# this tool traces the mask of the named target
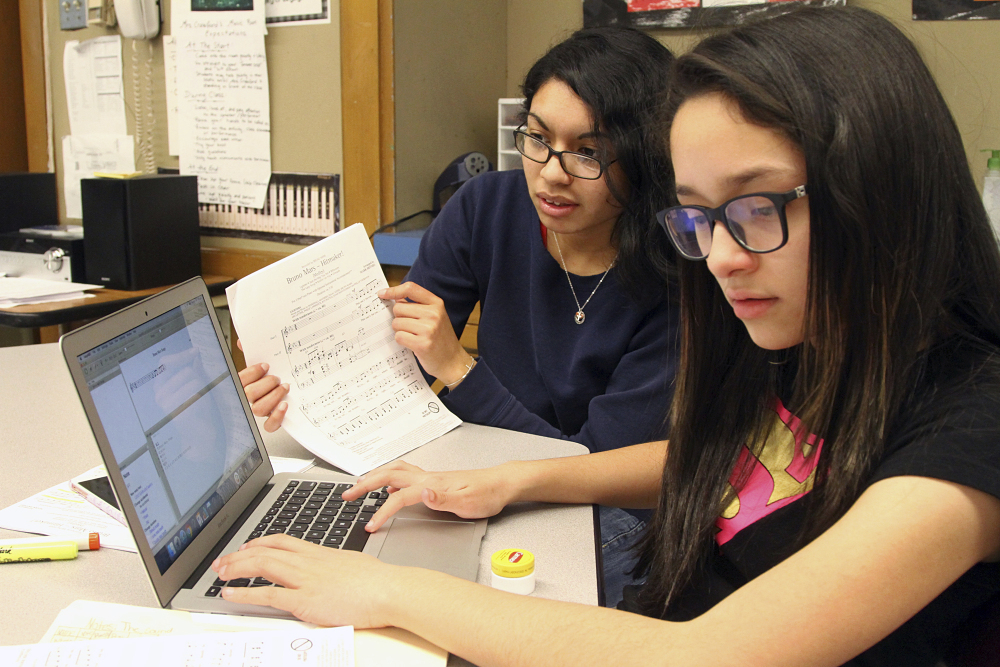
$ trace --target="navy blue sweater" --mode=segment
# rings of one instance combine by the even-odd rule
[[[481,303],[478,363],[455,391],[441,393],[445,404],[464,421],[576,441],[597,452],[665,437],[665,423],[676,369],[677,309],[666,300],[642,310],[624,293],[612,269],[585,309],[586,321],[578,326],[573,320],[577,308],[563,270],[543,245],[539,221],[521,171],[485,173],[466,183],[448,202],[423,237],[418,257],[407,278],[442,298],[457,334],[461,333],[477,301]],[[600,274],[592,276],[573,276],[573,283],[582,303],[599,282]]]

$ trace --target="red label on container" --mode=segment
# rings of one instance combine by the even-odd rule
[[[522,552],[512,552],[508,558],[510,563],[516,563],[520,561],[523,556]]]

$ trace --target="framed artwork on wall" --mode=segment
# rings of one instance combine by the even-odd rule
[[[1000,1],[980,0],[913,0],[912,4],[913,20],[939,21],[976,20],[1000,20]]]
[[[796,6],[807,5],[829,6],[845,4],[845,0],[773,0],[769,2],[757,0],[583,0],[584,28],[611,25],[627,25],[640,28],[673,28],[716,27],[741,23],[747,19],[781,14]]]

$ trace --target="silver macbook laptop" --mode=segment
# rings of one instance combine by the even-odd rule
[[[204,281],[195,278],[61,337],[60,345],[97,442],[113,488],[161,606],[193,611],[282,617],[289,615],[273,608],[231,604],[221,598],[221,585],[209,567],[217,555],[237,550],[242,543],[261,535],[283,532],[328,547],[363,551],[389,563],[427,567],[475,581],[486,520],[465,520],[418,505],[403,510],[372,535],[363,526],[386,497],[384,490],[348,504],[339,496],[356,478],[315,468],[306,473],[275,475],[231,358]],[[231,581],[229,585],[266,586],[273,583],[259,579]]]

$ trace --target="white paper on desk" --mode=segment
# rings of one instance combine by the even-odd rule
[[[208,632],[246,632],[252,630],[279,630],[316,629],[316,625],[294,620],[250,617],[203,613],[193,613],[188,611],[81,600],[76,600],[59,612],[39,643],[82,641],[101,639],[118,639],[142,637],[156,637],[173,634],[196,634]]]
[[[63,187],[67,218],[82,219],[82,208],[80,179],[91,178],[95,172],[118,173],[129,173],[135,171],[134,145],[133,137],[126,135],[65,135],[62,142],[63,152]]]
[[[297,629],[288,631],[225,633],[218,633],[52,643],[13,647],[0,647],[0,662],[11,667],[90,667],[96,665],[142,665],[146,667],[175,667],[179,665],[223,665],[230,667],[354,667],[353,627],[347,626],[338,628]]]
[[[268,456],[271,463],[274,474],[286,473],[302,473],[314,467],[315,463],[315,459],[303,459],[286,457]]]
[[[388,285],[363,226],[356,224],[243,279],[226,289],[230,311],[248,363],[268,362],[271,373],[290,383],[288,411],[282,424],[289,434],[315,455],[355,475],[363,474],[451,430],[461,423],[429,389],[412,352],[394,341],[391,305],[380,300],[376,293]]]
[[[137,553],[132,536],[127,527],[95,507],[74,491],[68,481],[52,487],[25,500],[0,510],[0,527],[16,531],[47,535],[60,535],[96,532],[100,534],[101,547]]]
[[[83,290],[92,289],[99,289],[103,286],[63,281],[16,277],[2,277],[0,281],[0,307],[6,307],[36,303],[47,300],[64,300],[74,298],[81,298]]]
[[[293,620],[201,613],[100,602],[76,600],[60,612],[39,643],[121,638],[162,636],[172,634],[194,634],[206,632],[246,632],[252,630],[284,630],[317,628],[314,624]],[[445,667],[448,655],[446,651],[407,631],[397,628],[383,628],[375,630],[357,630],[354,634],[356,667]]]
[[[12,300],[0,299],[0,308],[7,308],[25,305],[34,305],[62,301],[92,298],[97,295],[80,292],[72,292],[59,294]]]
[[[180,173],[198,175],[198,199],[200,203],[224,204],[258,209],[263,207],[271,174],[269,96],[264,36],[261,31],[235,19],[217,20],[195,17],[183,23],[186,27],[175,32],[177,55],[179,153]]]
[[[75,135],[100,134],[127,135],[123,92],[121,46],[121,35],[110,35],[84,41],[71,40],[65,44],[63,66],[71,133]]]
[[[142,637],[156,637],[171,634],[196,634],[204,630],[192,620],[192,614],[186,611],[78,600],[61,610],[39,643],[83,641],[99,639],[116,639]]]

